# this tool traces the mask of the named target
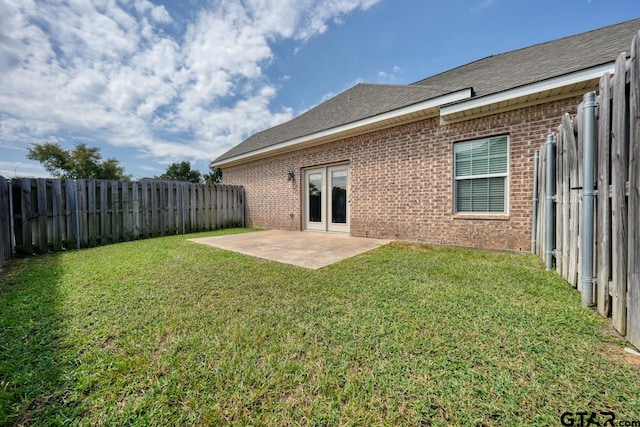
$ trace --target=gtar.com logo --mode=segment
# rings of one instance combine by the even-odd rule
[[[560,416],[560,421],[563,426],[574,426],[578,427],[597,426],[615,426],[615,413],[611,412],[591,412],[582,411],[578,412],[565,412]]]

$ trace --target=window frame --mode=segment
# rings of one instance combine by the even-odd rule
[[[461,217],[486,217],[503,218],[509,215],[510,203],[509,204],[510,184],[510,168],[511,158],[510,154],[511,148],[510,134],[501,134],[487,137],[467,140],[454,142],[452,147],[453,161],[452,167],[453,189],[453,215]],[[491,173],[475,175],[467,175],[460,177],[456,176],[456,148],[466,144],[477,142],[487,142],[493,139],[499,138],[506,138],[506,172],[500,173]],[[504,210],[499,212],[481,211],[458,211],[458,181],[469,181],[487,178],[504,178]]]

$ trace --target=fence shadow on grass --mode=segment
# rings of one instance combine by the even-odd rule
[[[51,255],[38,259],[16,260],[0,269],[0,426],[17,425],[63,424],[65,419],[74,418],[78,409],[63,403],[69,392],[64,380],[65,370],[75,358],[60,346],[65,333],[65,317],[62,311],[62,298],[60,290],[62,267],[59,262],[59,255]]]

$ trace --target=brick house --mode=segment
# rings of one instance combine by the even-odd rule
[[[628,48],[630,41],[640,28],[640,18],[631,21],[485,58],[408,85],[359,84],[289,121],[255,134],[213,161],[212,165],[222,168],[225,184],[244,185],[246,196],[246,224],[251,227],[349,233],[354,236],[386,238],[437,244],[526,251],[530,249],[534,152],[557,127],[563,112],[574,114],[583,94],[597,88],[599,78],[606,72],[612,73],[615,58]]]

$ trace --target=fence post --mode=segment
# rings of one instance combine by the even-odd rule
[[[553,134],[549,134],[546,143],[546,208],[545,229],[546,233],[545,238],[545,265],[547,270],[552,269],[553,254],[554,246],[554,205],[553,205],[555,189],[555,180],[554,176],[555,170],[555,159],[554,155],[555,137]]]
[[[594,235],[594,197],[596,193],[594,190],[594,173],[595,163],[594,159],[595,141],[595,120],[596,96],[595,92],[589,92],[583,96],[583,132],[584,136],[583,141],[583,187],[581,232],[582,240],[581,245],[582,251],[581,274],[582,306],[590,306],[593,302],[593,257]]]
[[[539,154],[539,150],[535,150],[534,155],[533,178],[534,179],[533,186],[532,209],[532,226],[531,249],[531,253],[534,254],[536,253],[536,248],[537,242],[536,237],[537,231],[538,197],[538,176]]]

